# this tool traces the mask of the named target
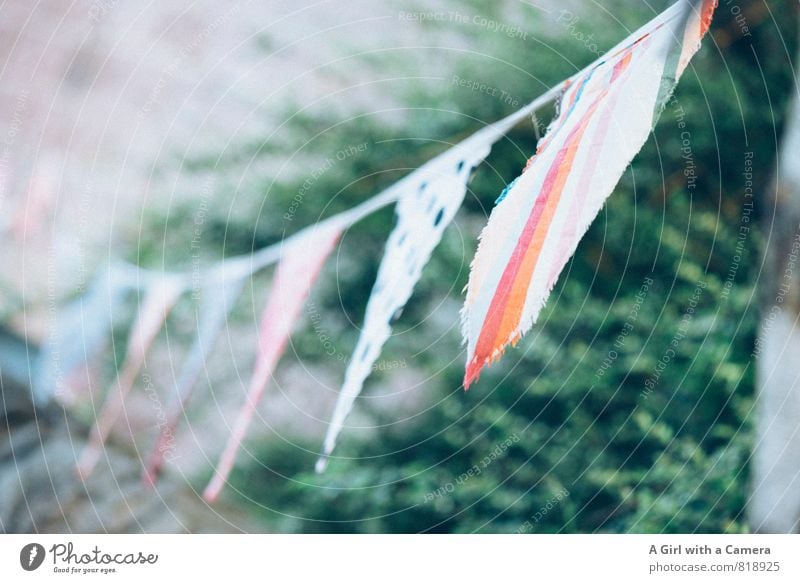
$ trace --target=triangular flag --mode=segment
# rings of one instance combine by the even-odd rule
[[[384,344],[390,338],[392,322],[400,315],[434,249],[440,241],[444,230],[452,220],[463,202],[471,172],[489,153],[492,142],[485,138],[496,139],[497,132],[487,132],[485,127],[479,134],[479,140],[467,140],[442,157],[425,172],[419,173],[416,181],[408,183],[408,188],[401,196],[396,207],[397,223],[390,236],[367,307],[363,328],[347,371],[325,439],[322,454],[316,465],[317,472],[324,471],[328,457],[334,449],[337,437]]]
[[[175,446],[175,435],[176,429],[191,397],[201,372],[206,366],[207,359],[213,348],[222,329],[242,290],[246,279],[240,277],[233,279],[226,279],[210,285],[201,291],[201,297],[198,307],[197,334],[175,384],[175,395],[173,403],[168,411],[166,421],[158,426],[159,433],[143,474],[143,481],[148,484],[153,484],[159,473],[165,460],[169,460],[170,453]]]
[[[254,372],[249,384],[247,397],[235,421],[228,441],[222,454],[214,475],[204,491],[204,498],[210,502],[216,499],[224,486],[228,476],[233,467],[238,450],[276,365],[284,350],[301,309],[320,270],[339,238],[343,229],[343,222],[331,221],[311,228],[296,236],[284,246],[267,304],[262,316],[259,331],[259,343]]]
[[[34,394],[38,402],[44,403],[53,395],[66,390],[74,378],[89,367],[91,359],[110,335],[114,317],[132,286],[122,278],[117,276],[113,266],[99,272],[83,294],[65,306],[57,310],[51,329],[43,346],[37,362],[37,372],[34,384]]]
[[[603,60],[575,77],[561,99],[560,111],[522,175],[505,190],[481,235],[479,247],[472,265],[463,315],[463,331],[468,350],[465,388],[477,379],[482,368],[500,358],[507,344],[513,345],[531,328],[563,268],[633,157],[646,141],[657,118],[709,26],[717,0],[681,0],[606,55]]]
[[[115,385],[108,394],[102,409],[98,414],[96,422],[78,463],[78,470],[81,476],[86,477],[90,475],[100,458],[104,443],[119,416],[123,412],[126,398],[135,382],[150,346],[154,341],[166,318],[183,290],[181,283],[175,279],[160,279],[148,289],[142,306],[130,333],[125,360],[116,380]]]

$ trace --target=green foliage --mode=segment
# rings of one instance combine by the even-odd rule
[[[695,60],[649,141],[592,227],[559,282],[534,330],[466,394],[460,388],[463,371],[455,322],[475,238],[500,189],[519,172],[536,143],[528,125],[501,142],[477,174],[463,212],[438,249],[397,330],[414,327],[414,334],[399,334],[387,345],[388,358],[406,358],[423,377],[427,401],[415,415],[378,408],[365,398],[356,403],[380,428],[377,438],[364,439],[346,431],[325,475],[311,472],[320,437],[269,438],[261,445],[261,463],[237,468],[229,495],[263,516],[272,530],[299,532],[743,532],[755,373],[751,355],[757,323],[753,296],[762,244],[754,220],[745,222],[742,174],[745,152],[754,151],[755,185],[767,185],[791,78],[776,37],[792,38],[791,18],[779,27],[762,16],[751,24],[753,38],[737,38],[719,50],[709,41]],[[321,175],[290,221],[280,221],[303,181],[270,186],[256,229],[229,227],[224,237],[237,239],[236,250],[267,242],[364,199],[445,147],[438,141],[465,134],[510,111],[507,105],[485,96],[444,90],[438,95],[409,92],[408,104],[441,103],[464,114],[408,110],[404,124],[386,125],[377,114],[338,126],[333,120],[297,118],[299,135],[315,136],[306,148],[324,157],[349,144],[370,144],[366,151],[348,158]],[[490,68],[479,54],[458,64],[459,73],[527,98],[591,60],[584,46],[556,33],[546,46],[539,40],[493,42],[491,55],[502,64]],[[356,334],[345,318],[360,322],[392,216],[387,211],[365,221],[346,236],[342,256],[355,257],[338,276],[346,291],[335,298],[322,289],[321,304],[341,346],[352,346]],[[714,26],[720,39],[738,29],[722,5]],[[315,359],[313,333],[308,326],[298,337],[301,358]],[[687,180],[685,132],[690,132],[689,147],[698,181]],[[620,34],[616,27],[599,41],[607,49]],[[368,383],[367,392],[387,379],[379,373]],[[790,13],[789,0],[773,4]],[[741,241],[742,225],[753,227]]]

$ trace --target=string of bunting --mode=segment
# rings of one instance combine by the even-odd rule
[[[173,400],[143,470],[143,481],[153,485],[163,467],[165,456],[208,357],[246,281],[265,267],[278,263],[268,300],[261,318],[255,367],[245,398],[204,496],[209,502],[218,498],[235,463],[235,457],[317,276],[344,231],[367,216],[395,202],[396,225],[390,234],[366,310],[362,331],[347,369],[316,468],[319,473],[325,470],[337,440],[371,370],[441,237],[461,206],[472,171],[511,128],[560,96],[557,114],[522,173],[501,194],[482,233],[472,265],[462,315],[462,331],[468,354],[464,389],[477,380],[483,368],[499,359],[508,345],[514,345],[532,327],[558,277],[634,156],[646,141],[665,104],[708,29],[717,0],[679,0],[602,57],[513,114],[476,132],[374,197],[349,210],[322,221],[253,254],[225,259],[210,269],[196,305],[197,333],[174,387]],[[192,273],[157,273],[119,262],[100,272],[84,294],[60,310],[42,354],[34,390],[39,397],[50,395],[65,382],[89,382],[90,363],[114,327],[113,314],[128,293],[144,289],[144,297],[128,338],[126,356],[77,465],[80,475],[87,478],[102,457],[104,443],[122,413],[151,346],[179,298],[194,285]]]

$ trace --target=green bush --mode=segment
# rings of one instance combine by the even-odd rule
[[[739,532],[747,530],[744,516],[751,442],[754,371],[751,356],[757,324],[754,290],[762,244],[754,217],[744,241],[740,240],[744,204],[742,171],[746,152],[754,152],[755,185],[767,185],[791,79],[776,39],[792,38],[794,17],[779,26],[763,17],[751,24],[752,38],[737,38],[735,23],[723,4],[713,25],[720,49],[710,39],[687,72],[653,135],[599,216],[563,274],[534,330],[466,394],[460,387],[464,368],[455,319],[475,238],[497,194],[518,172],[536,143],[529,126],[516,129],[477,172],[464,209],[438,249],[397,329],[416,328],[391,340],[386,349],[389,358],[405,358],[427,377],[419,415],[392,414],[362,398],[356,405],[382,426],[377,438],[364,439],[345,432],[327,472],[319,477],[312,470],[319,439],[268,439],[258,446],[261,462],[237,468],[228,496],[263,516],[271,530],[297,532]],[[510,111],[504,103],[471,95],[462,99],[443,89],[442,95],[408,94],[408,104],[448,103],[465,114],[407,112],[407,127],[385,126],[377,115],[339,126],[329,119],[299,119],[298,132],[319,133],[309,150],[330,153],[342,144],[371,143],[368,152],[325,174],[288,225],[271,219],[284,213],[301,184],[281,184],[269,191],[254,242],[252,227],[225,231],[239,250],[271,241],[326,214],[349,207],[403,174],[382,169],[415,167],[442,148],[426,142],[469,133],[481,125],[469,119],[493,120]],[[356,257],[338,284],[347,287],[342,311],[330,285],[322,283],[317,295],[343,346],[353,346],[357,335],[345,318],[360,321],[393,216],[389,210],[365,221],[347,235],[343,255]],[[565,63],[582,66],[592,60],[582,45],[553,37],[550,58],[536,41],[498,43],[493,54],[549,83],[571,73]],[[531,80],[475,58],[458,64],[460,73],[530,97]],[[693,189],[686,178],[680,115],[691,134],[691,154],[698,178]],[[321,360],[309,325],[297,335],[301,358]],[[774,3],[773,11],[797,12],[789,0]],[[374,374],[365,392],[393,373]],[[331,207],[322,193],[341,193]],[[631,8],[631,23],[645,20]]]

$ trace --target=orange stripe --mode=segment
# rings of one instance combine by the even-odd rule
[[[614,67],[609,85],[595,100],[576,127],[571,132],[555,159],[545,179],[542,192],[536,202],[518,243],[499,283],[483,324],[474,355],[468,364],[465,382],[466,388],[477,378],[479,371],[497,347],[504,346],[509,340],[514,344],[518,340],[519,334],[512,338],[512,334],[520,322],[532,276],[565,185],[571,171],[580,141],[597,108],[609,92],[611,85],[628,66],[632,57],[632,50],[627,52]]]
[[[520,322],[527,294],[536,265],[560,201],[566,181],[570,175],[580,142],[591,119],[602,101],[608,93],[608,87],[596,100],[568,139],[570,143],[562,149],[562,160],[556,162],[557,173],[552,185],[546,189],[553,192],[554,196],[548,196],[544,211],[535,225],[532,241],[528,247],[513,280],[513,284],[503,314],[502,322],[494,337],[494,344],[506,341]],[[612,73],[611,82],[613,83],[628,66],[632,57],[632,51],[628,51],[620,61],[616,63]]]
[[[714,12],[718,4],[718,0],[704,0],[701,15],[701,24],[700,33],[698,41],[704,37],[710,27]]]
[[[540,252],[546,229],[543,225],[549,226],[576,152],[577,144],[585,129],[597,104],[596,102],[585,115],[579,126],[573,129],[568,139],[568,145],[560,150],[545,180],[545,187],[536,204],[510,259],[499,284],[483,324],[473,358],[468,365],[465,380],[466,388],[476,378],[479,371],[497,347],[505,344],[514,328],[519,323],[524,305],[527,288],[518,277],[520,271],[527,276],[527,285]]]
[[[567,180],[570,176],[580,141],[599,103],[595,103],[587,113],[587,117],[583,120],[578,130],[567,147],[565,159],[560,168],[553,186],[553,196],[548,197],[545,209],[536,227],[531,244],[527,249],[515,278],[503,315],[502,322],[495,336],[494,343],[505,342],[520,322],[534,270],[538,262],[544,243],[560,201]]]

